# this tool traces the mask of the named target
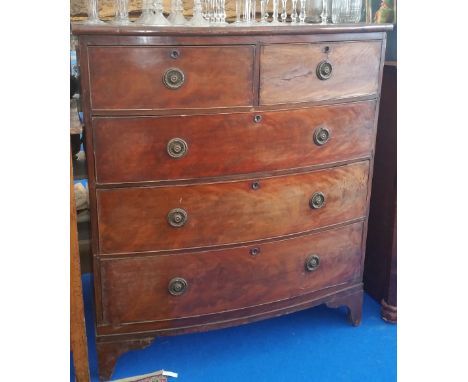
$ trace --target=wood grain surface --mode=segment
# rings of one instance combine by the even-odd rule
[[[359,274],[361,258],[362,223],[356,223],[342,228],[282,241],[277,241],[255,246],[260,252],[254,256],[250,253],[252,246],[246,246],[233,249],[173,255],[160,255],[107,260],[101,261],[101,277],[102,281],[104,322],[114,325],[137,321],[165,320],[207,314],[248,307],[291,297],[346,283]],[[171,278],[182,277],[188,282],[187,292],[179,296],[173,296],[167,290]],[[306,258],[314,253],[320,257],[320,265],[315,271],[309,272],[305,269]]]
[[[253,104],[253,80],[254,46],[232,46],[192,47],[184,46],[170,47],[89,47],[91,103],[93,108],[102,109],[144,109],[189,108],[232,106],[248,106]],[[185,81],[181,88],[169,89],[163,84],[163,76],[167,70],[175,67],[184,73]],[[171,52],[178,50],[179,57],[171,59]]]
[[[370,156],[374,138],[373,122],[376,105],[374,101],[284,111],[167,117],[127,118],[93,118],[96,173],[97,183],[133,182],[188,179],[253,173],[267,171],[302,168],[313,165],[326,164]],[[188,145],[187,154],[180,158],[172,158],[167,152],[167,144],[173,138],[182,138]],[[314,133],[322,127],[330,131],[330,140],[321,146],[314,143]],[[262,119],[258,122],[253,121],[256,116]]]
[[[369,162],[365,161],[330,169],[316,171],[304,174],[219,183],[165,187],[150,187],[97,190],[100,246],[100,253],[104,254],[177,249],[246,242],[301,232],[362,217],[366,214]],[[184,226],[177,228],[172,227],[167,220],[169,211],[176,208],[182,208],[187,212],[188,220]],[[316,191],[324,193],[326,200],[325,206],[319,209],[312,209],[308,202]],[[260,182],[257,190],[252,188],[255,181]]]
[[[274,44],[262,46],[261,55],[260,90],[260,104],[270,104],[291,103],[361,96],[371,94],[376,94],[378,90],[382,41],[370,41],[368,42],[347,42],[281,45],[283,44]],[[330,78],[326,80],[319,79],[316,73],[317,65],[323,61],[328,61],[332,66],[332,73]]]

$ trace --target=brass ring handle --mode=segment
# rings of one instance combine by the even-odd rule
[[[188,145],[186,141],[181,138],[173,138],[168,142],[167,147],[167,152],[172,158],[176,158],[176,159],[184,157],[187,154],[188,150]]]
[[[305,263],[305,267],[306,271],[311,272],[315,271],[320,265],[320,258],[318,255],[314,254],[309,256],[308,256]]]
[[[171,279],[168,286],[168,290],[171,295],[178,296],[183,294],[187,291],[188,284],[186,280],[180,277],[176,277],[172,279]]]
[[[325,196],[322,192],[317,192],[313,194],[309,202],[309,204],[310,208],[314,209],[318,209],[322,208],[325,204],[326,201]]]
[[[319,79],[322,80],[326,80],[330,78],[333,70],[331,63],[327,61],[321,61],[317,66],[316,70],[316,74]]]
[[[175,68],[170,68],[164,73],[163,78],[163,82],[164,84],[168,89],[175,90],[179,88],[183,85],[185,81],[185,76],[181,69]]]
[[[330,132],[327,128],[319,127],[315,130],[313,138],[315,144],[319,146],[321,146],[328,142],[330,138]]]
[[[186,223],[188,219],[188,215],[186,211],[184,209],[178,208],[174,208],[168,213],[167,218],[169,225],[176,228],[182,227]]]

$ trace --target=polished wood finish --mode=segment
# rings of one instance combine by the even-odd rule
[[[229,46],[201,47],[179,46],[155,47],[89,47],[90,82],[91,102],[93,108],[102,109],[153,109],[176,108],[198,108],[232,106],[248,106],[253,104],[253,70],[254,46]],[[163,82],[163,77],[166,71],[172,68],[176,68],[182,71],[185,79],[183,85],[177,89],[168,89]],[[178,52],[178,58],[171,58],[174,51]],[[226,57],[234,57],[227,61]],[[226,87],[231,90],[226,93]]]
[[[363,96],[377,93],[378,89],[382,41],[367,41],[365,42],[352,42],[301,44],[283,45],[279,44],[263,45],[261,55],[260,92],[260,104],[270,104],[291,103]],[[319,79],[316,72],[317,66],[323,61],[328,61],[332,66],[331,78],[325,80]]]
[[[397,65],[385,65],[382,86],[381,111],[378,122],[379,127],[377,136],[375,162],[375,175],[373,179],[373,192],[371,200],[367,246],[367,254],[365,262],[364,283],[366,291],[374,297],[377,301],[382,302],[382,318],[389,322],[396,322],[397,312],[397,243],[396,239],[397,229],[397,85]]]
[[[336,229],[290,239],[270,242],[263,244],[238,247],[227,250],[217,250],[174,255],[160,255],[101,260],[104,317],[103,322],[113,325],[117,325],[140,321],[156,321],[210,314],[264,304],[351,282],[359,276],[361,260],[362,222]],[[188,282],[187,290],[183,295],[173,296],[168,291],[168,284],[174,277],[182,277]],[[320,265],[315,271],[307,272],[305,266],[306,258],[314,253],[320,257]]]
[[[178,180],[252,173],[285,169],[297,169],[315,165],[336,163],[354,159],[370,157],[374,139],[373,124],[376,106],[375,100],[345,104],[278,111],[186,116],[187,117],[93,118],[93,125],[96,169],[96,181],[101,184],[109,183]],[[188,151],[184,157],[173,159],[167,152],[167,144],[173,138],[182,138],[188,143]],[[314,133],[322,127],[330,131],[330,140],[321,146],[314,142]],[[256,115],[262,119],[255,123]]]
[[[76,212],[73,175],[72,159],[70,155],[70,339],[73,356],[73,361],[75,372],[75,377],[77,382],[86,382],[90,381],[86,331],[83,299],[81,278],[80,259],[78,245],[78,238]]]
[[[149,343],[156,336],[180,334],[227,327],[285,314],[325,303],[332,307],[347,305],[352,323],[360,323],[362,300],[362,275],[373,162],[380,79],[388,25],[330,25],[272,28],[213,28],[101,27],[73,25],[71,30],[80,35],[79,54],[86,129],[96,309],[96,330],[101,377],[109,376],[120,352]],[[322,55],[317,49],[329,45],[334,71],[331,79],[317,84],[310,78],[300,81],[275,82],[275,75],[309,67],[313,74]],[[177,90],[165,89],[161,77],[168,66],[182,69],[187,81]],[[189,147],[186,155],[175,160],[166,153],[166,146],[172,138],[183,138]],[[185,225],[176,229],[167,222],[168,211],[183,207],[189,216]],[[185,293],[176,297],[168,293],[168,283],[177,276],[189,282]],[[312,137],[317,128],[328,128],[331,139],[319,148]],[[305,260],[316,251],[322,260],[320,267],[312,272],[305,271]],[[308,203],[315,192],[323,192],[327,203],[320,209],[312,209]],[[180,57],[170,58],[171,51],[179,49]]]
[[[287,25],[280,28],[274,26],[250,27],[234,27],[232,26],[224,28],[214,27],[205,28],[179,27],[176,30],[172,27],[165,27],[138,25],[119,26],[117,31],[116,27],[109,24],[96,26],[77,23],[72,23],[72,34],[78,35],[117,36],[119,35],[124,36],[134,35],[141,36],[167,36],[171,37],[180,35],[193,37],[206,36],[226,36],[232,39],[237,36],[290,35],[325,35],[345,33],[349,35],[354,33],[361,34],[367,34],[375,32],[387,32],[393,29],[393,24],[344,24],[312,25],[311,24],[298,26]]]
[[[99,223],[100,253],[105,254],[137,251],[166,250],[246,242],[302,232],[342,222],[365,217],[367,200],[367,187],[369,166],[368,161],[304,174],[221,183],[161,187],[127,188],[98,190],[97,195],[99,207],[98,215]],[[167,218],[169,211],[176,208],[182,208],[188,213],[188,220],[184,226],[175,228],[168,224]],[[315,192],[323,192],[326,204],[322,208],[316,209],[310,207],[309,202]],[[259,188],[253,190],[254,182],[258,182]]]

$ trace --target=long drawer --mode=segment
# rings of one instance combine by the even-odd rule
[[[250,173],[297,168],[358,158],[370,155],[374,137],[375,101],[345,104],[293,110],[255,113],[238,113],[222,115],[207,115],[163,117],[117,118],[94,118],[93,123],[96,173],[97,183],[109,183],[188,179]]]
[[[275,237],[309,230],[358,218],[365,217],[369,168],[368,160],[335,168],[293,175],[219,183],[187,185],[180,185],[169,187],[134,187],[97,190],[99,238],[100,253],[115,253],[166,250],[199,247],[244,242]]]
[[[145,47],[131,46],[89,47],[90,88],[92,108],[108,110],[131,109],[201,108],[211,108],[231,106],[248,106],[253,104],[253,80],[254,46],[203,46]]]
[[[103,312],[103,321],[114,325],[141,321],[164,320],[194,316],[238,309],[286,299],[348,282],[359,276],[362,258],[361,246],[363,223],[359,222],[341,228],[286,240],[270,242],[256,246],[243,246],[226,250],[189,253],[174,255],[156,255],[144,257],[130,257],[115,259],[105,259],[100,262]]]
[[[261,55],[260,90],[260,104],[272,104],[315,101],[373,95],[378,93],[382,41],[363,42],[309,43],[287,44],[274,44],[262,46]]]

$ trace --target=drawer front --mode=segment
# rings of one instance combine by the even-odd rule
[[[177,117],[107,118],[94,118],[94,138],[96,173],[98,183],[108,183],[187,179],[259,172],[302,167],[364,157],[370,154],[374,138],[374,128],[375,100],[334,106],[325,106],[286,111],[254,113],[239,113],[224,115],[208,115]],[[255,116],[261,117],[256,123]]]
[[[260,104],[272,104],[317,101],[370,95],[378,93],[382,41],[371,41],[369,42],[361,42],[294,44],[276,44],[263,46],[261,54],[260,99]]]
[[[342,228],[282,241],[270,242],[253,247],[244,246],[222,251],[210,251],[176,255],[160,255],[119,259],[105,259],[101,261],[101,272],[103,315],[104,321],[113,324],[187,317],[238,309],[290,298],[351,281],[360,275],[361,257],[362,223],[356,223]]]
[[[93,109],[153,109],[176,108],[210,108],[232,106],[247,106],[253,103],[253,72],[254,46],[174,47],[113,47],[89,47],[91,101]]]
[[[302,174],[233,182],[165,187],[150,187],[97,190],[100,253],[119,253],[199,247],[232,243],[239,243],[300,232],[365,216],[369,162],[365,161],[349,165]],[[325,202],[320,208],[321,196],[322,192]]]

